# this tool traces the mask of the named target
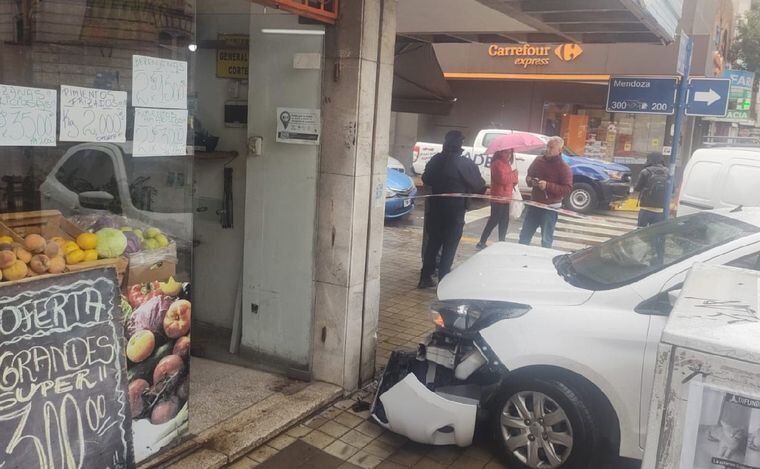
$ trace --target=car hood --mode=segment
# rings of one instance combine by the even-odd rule
[[[579,305],[588,300],[594,292],[572,286],[559,276],[553,264],[553,258],[564,253],[560,251],[511,243],[501,243],[495,244],[470,258],[444,278],[438,288],[438,296],[440,300],[458,299],[470,299],[508,301],[532,305]]]
[[[404,191],[410,189],[414,184],[413,180],[405,174],[397,170],[388,168],[387,171],[387,179],[386,186],[390,189],[398,191]]]
[[[601,160],[584,157],[570,156],[565,156],[565,160],[570,166],[582,164],[593,166],[603,170],[626,172],[631,172],[629,167],[621,164],[608,162]]]

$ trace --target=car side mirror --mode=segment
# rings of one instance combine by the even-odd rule
[[[679,297],[681,293],[681,288],[673,290],[667,291],[669,304],[674,308],[675,304]]]
[[[78,198],[80,206],[84,208],[102,210],[109,210],[113,205],[115,199],[113,195],[104,191],[87,191],[79,194]]]

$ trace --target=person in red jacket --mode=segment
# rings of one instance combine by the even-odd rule
[[[564,146],[564,139],[554,136],[547,141],[547,148],[544,155],[535,159],[528,170],[527,179],[528,186],[532,188],[531,200],[546,205],[550,208],[561,208],[563,199],[572,191],[573,182],[572,171],[568,165],[563,159],[561,153]],[[541,227],[541,246],[547,248],[552,248],[555,225],[557,221],[558,212],[532,206],[527,206],[519,240],[520,244],[529,245],[537,229]]]
[[[509,218],[509,206],[515,186],[518,184],[518,171],[511,166],[514,162],[514,154],[513,150],[504,150],[495,153],[493,156],[490,169],[491,173],[491,195],[505,199],[491,202],[491,211],[490,216],[484,229],[479,242],[476,246],[477,249],[484,249],[491,234],[494,228],[498,225],[498,236],[500,243],[506,240]]]

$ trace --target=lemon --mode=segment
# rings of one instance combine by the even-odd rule
[[[96,249],[89,249],[84,251],[84,261],[88,262],[98,260],[98,254]]]
[[[77,236],[76,243],[82,250],[88,250],[95,249],[97,245],[97,236],[92,233],[83,233]]]
[[[73,241],[68,241],[64,243],[63,248],[63,254],[65,255],[69,254],[69,253],[77,250],[81,250],[81,249],[77,243]]]
[[[85,259],[85,252],[80,249],[79,249],[68,252],[65,257],[67,265],[72,265],[82,263]]]
[[[0,244],[12,244],[13,242],[13,238],[9,236],[0,236]]]

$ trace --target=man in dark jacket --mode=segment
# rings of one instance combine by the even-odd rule
[[[428,288],[436,285],[432,277],[437,267],[439,280],[449,273],[462,235],[465,218],[467,199],[458,197],[432,197],[425,202],[429,205],[426,215],[425,225],[428,232],[428,239],[424,251],[422,271],[418,288]],[[433,194],[462,193],[485,194],[486,186],[477,166],[470,160],[462,156],[464,137],[459,130],[447,132],[442,152],[434,156],[428,163],[422,177],[424,184],[431,187]],[[440,262],[436,261],[440,250]]]
[[[662,220],[664,215],[663,206],[668,183],[669,170],[665,165],[663,156],[658,153],[652,153],[647,156],[647,165],[640,173],[635,186],[635,191],[639,192],[639,200],[640,208],[638,218],[638,227],[644,227],[653,224]]]
[[[561,153],[564,146],[564,140],[556,135],[548,139],[547,148],[544,155],[535,159],[528,170],[527,179],[528,186],[532,188],[531,201],[544,204],[552,208],[561,208],[562,200],[572,191],[573,181],[571,169],[563,159]],[[529,245],[537,229],[541,227],[541,246],[547,248],[552,248],[554,231],[558,216],[558,212],[527,205],[524,220],[519,239],[520,244]]]

